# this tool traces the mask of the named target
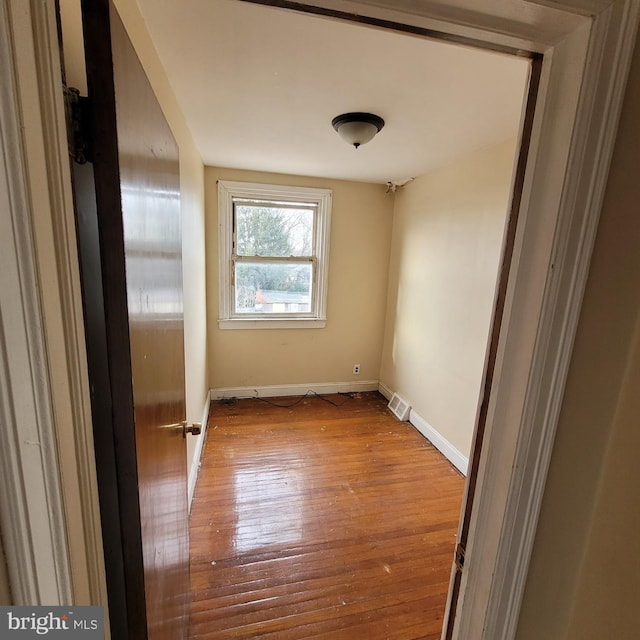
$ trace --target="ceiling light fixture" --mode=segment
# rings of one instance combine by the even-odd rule
[[[381,117],[370,113],[356,112],[352,112],[336,116],[332,121],[332,125],[341,138],[356,148],[370,141],[383,127],[385,123]]]

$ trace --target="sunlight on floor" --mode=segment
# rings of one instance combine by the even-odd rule
[[[236,471],[234,479],[235,501],[237,517],[233,546],[237,552],[248,552],[276,544],[300,542],[303,537],[305,503],[298,500],[292,499],[292,495],[305,495],[302,468],[302,459],[281,461],[278,465],[257,466]],[[279,507],[274,510],[274,503]]]

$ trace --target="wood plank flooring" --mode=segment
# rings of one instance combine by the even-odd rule
[[[288,408],[275,407],[257,399],[212,404],[206,445],[191,515],[191,640],[251,639],[272,640],[320,639],[325,640],[439,640],[465,479],[410,425],[398,422],[386,408],[386,400],[377,393],[326,396],[339,408],[317,397],[269,399],[279,404],[296,405]]]

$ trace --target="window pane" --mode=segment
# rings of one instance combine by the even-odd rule
[[[282,314],[309,313],[311,308],[312,263],[262,262],[243,262],[235,263],[235,313]]]
[[[235,204],[236,254],[242,256],[283,257],[293,256],[300,257],[312,255],[313,243],[313,226],[314,209],[268,207],[255,205]]]

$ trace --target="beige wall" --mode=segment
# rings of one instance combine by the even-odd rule
[[[625,375],[611,435],[606,450],[603,472],[595,502],[593,518],[583,563],[582,562],[568,634],[570,640],[599,640],[607,637],[619,640],[636,640],[640,635],[640,613],[638,609],[640,594],[640,554],[637,543],[640,536],[640,483],[638,479],[637,456],[640,449],[640,314],[637,314],[634,344],[629,357],[629,368]]]
[[[640,408],[638,390],[640,383],[640,350],[638,343],[640,300],[640,182],[637,175],[640,164],[640,47],[636,47],[580,320],[528,578],[517,636],[518,640],[562,639],[577,640],[629,640],[639,638],[640,551],[637,542],[640,535],[640,481],[637,453],[640,449]]]
[[[465,456],[469,454],[483,369],[505,221],[509,200],[516,141],[512,140],[477,151],[417,179],[396,193],[384,347],[380,380],[410,403],[415,411]]]
[[[207,225],[206,230],[208,254],[207,278],[210,378],[212,388],[378,380],[387,288],[387,278],[393,202],[393,196],[385,194],[385,186],[379,185],[212,168],[206,168]],[[218,179],[333,189],[327,312],[326,328],[245,330],[218,330],[217,185]],[[361,364],[361,374],[354,377],[352,370],[355,363]]]

